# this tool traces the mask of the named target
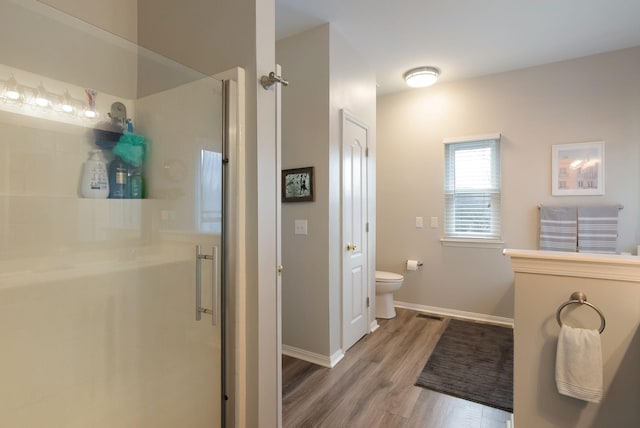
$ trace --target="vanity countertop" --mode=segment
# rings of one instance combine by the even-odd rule
[[[603,254],[568,252],[515,249],[504,249],[503,254],[511,258],[514,273],[530,273],[565,276],[593,278],[640,282],[640,257],[626,254]]]

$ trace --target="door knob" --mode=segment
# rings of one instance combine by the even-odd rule
[[[355,251],[357,247],[356,246],[355,244],[349,243],[347,245],[347,251]]]

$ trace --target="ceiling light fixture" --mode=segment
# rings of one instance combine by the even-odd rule
[[[440,74],[440,70],[434,67],[419,67],[407,71],[404,75],[405,80],[408,86],[416,88],[425,87],[435,84]]]
[[[20,84],[12,74],[7,80],[0,80],[0,110],[19,113],[35,117],[55,118],[57,114],[64,115],[62,121],[76,123],[75,118],[98,120],[100,114],[96,108],[95,100],[97,95],[95,90],[87,89],[85,92],[88,98],[88,103],[84,103],[79,99],[73,97],[69,89],[65,89],[63,94],[48,91],[42,81],[36,87],[22,84],[24,76],[19,76]],[[62,82],[56,82],[58,87]]]

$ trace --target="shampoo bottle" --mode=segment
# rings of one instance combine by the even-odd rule
[[[128,182],[129,187],[128,188],[129,192],[128,194],[128,198],[135,199],[139,199],[143,198],[143,180],[141,172],[141,167],[135,167],[131,166],[129,169]]]
[[[109,198],[116,199],[122,199],[127,198],[128,188],[128,165],[117,155],[116,158],[111,162],[109,170],[109,185],[110,189]]]
[[[107,198],[109,195],[109,183],[106,165],[102,159],[100,150],[92,150],[89,158],[84,165],[83,175],[81,185],[81,193],[84,198]]]

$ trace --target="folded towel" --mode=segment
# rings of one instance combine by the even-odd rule
[[[588,206],[584,207],[578,207],[578,252],[601,253],[608,253],[615,254],[617,250],[618,224],[618,214],[619,210],[618,206]]]
[[[562,394],[582,400],[596,403],[600,403],[603,393],[603,368],[600,335],[598,331],[571,327],[563,325],[560,332],[556,356],[556,369],[555,374],[558,391]]]
[[[577,211],[576,207],[562,207],[540,206],[540,237],[539,246],[540,250],[564,251],[575,252],[577,244]]]

